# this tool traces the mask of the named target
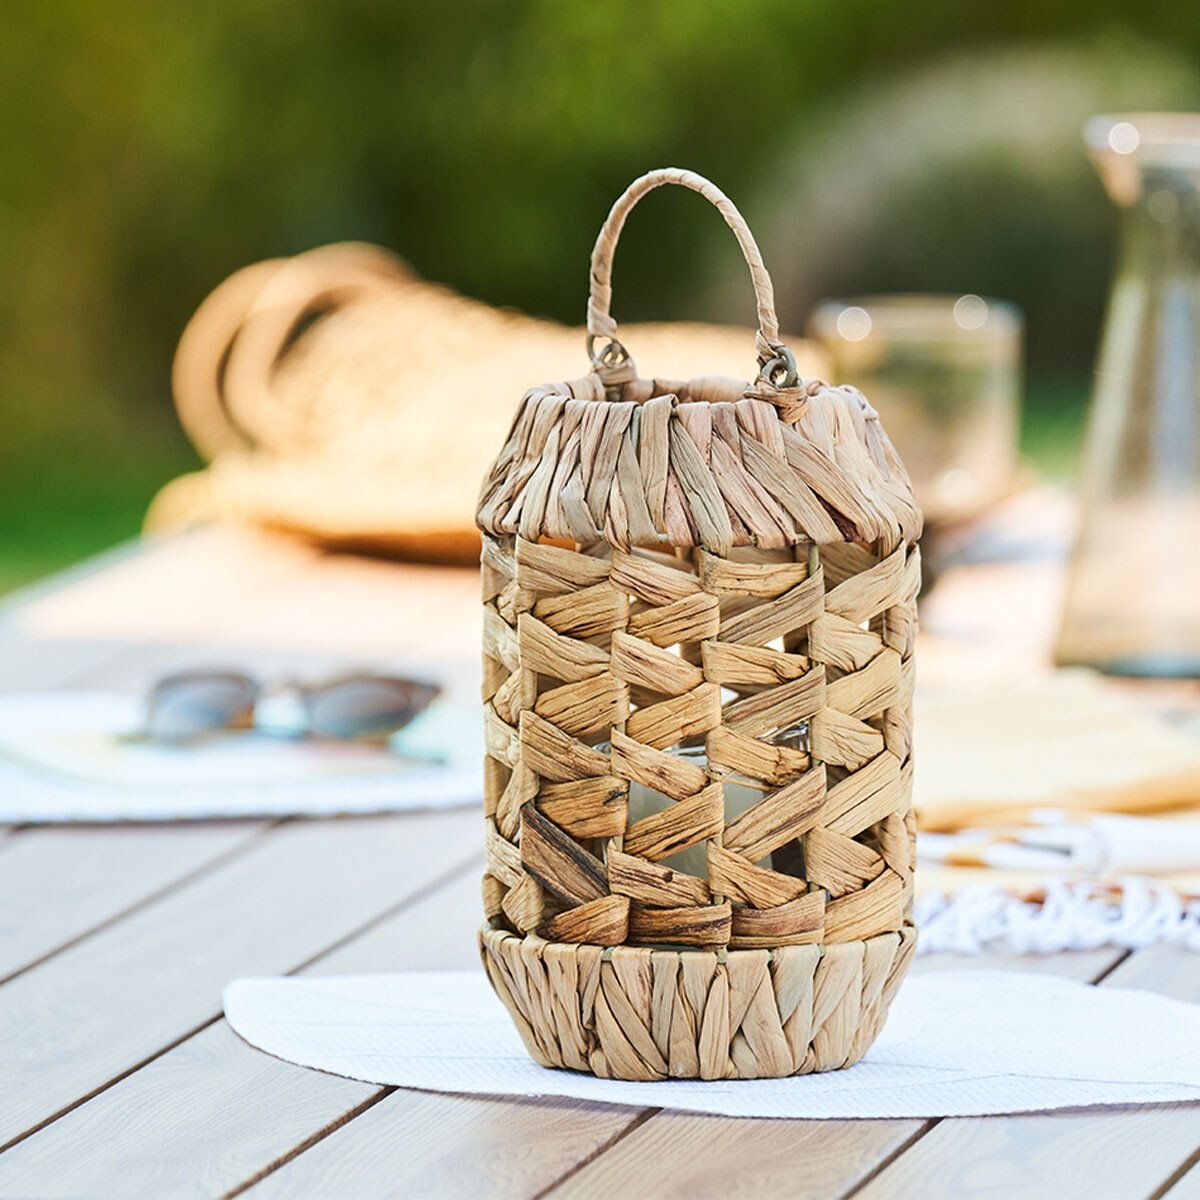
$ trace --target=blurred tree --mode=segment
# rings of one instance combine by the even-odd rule
[[[852,97],[835,100],[804,123],[786,157],[785,178],[766,185],[774,214],[764,225],[783,309],[806,314],[821,295],[875,290],[986,293],[1016,301],[1026,310],[1028,355],[1035,374],[1088,371],[1106,294],[1116,215],[1080,145],[1084,119],[1098,111],[1158,108],[1188,109],[1200,105],[1200,73],[1186,55],[1111,33],[1066,45],[1008,47],[955,55],[923,68],[867,83]]]

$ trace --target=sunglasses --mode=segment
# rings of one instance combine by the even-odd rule
[[[441,692],[437,685],[395,677],[363,673],[347,675],[310,686],[289,681],[266,688],[253,678],[236,672],[192,671],[175,673],[159,679],[148,694],[144,737],[161,742],[187,742],[220,730],[253,728],[290,737],[315,737],[342,740],[382,740],[412,722]],[[274,705],[283,700],[288,712],[287,721],[262,720],[260,701],[266,698]]]

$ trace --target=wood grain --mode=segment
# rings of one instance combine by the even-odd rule
[[[297,1068],[255,1051],[235,1037],[222,1020],[188,1040],[0,1156],[0,1194],[72,1197],[99,1191],[109,1198],[221,1194],[253,1179],[320,1133],[335,1130],[250,1194],[357,1196],[447,1194],[489,1194],[526,1194],[553,1179],[616,1134],[631,1118],[629,1111],[563,1101],[506,1101],[389,1091]],[[336,974],[370,970],[473,968],[477,961],[474,943],[479,920],[477,864],[470,864],[456,879],[321,957],[304,974]],[[520,1162],[504,1131],[524,1126],[531,1140],[552,1129],[555,1145],[533,1165]],[[384,1101],[339,1129],[336,1124],[382,1096]]]
[[[109,1198],[221,1194],[253,1178],[306,1141],[384,1093],[379,1088],[299,1068],[258,1052],[241,1041],[222,1019],[0,1155],[0,1196],[78,1197],[99,1191]],[[472,863],[450,882],[324,955],[302,973],[331,974],[402,968],[442,969],[472,967],[478,962],[473,943],[479,916],[477,864]]]
[[[1160,1187],[1200,1144],[1200,1105],[1174,1105],[1117,1110],[949,1119],[940,1122],[857,1194],[865,1200],[924,1194],[1000,1198],[1038,1196],[1085,1200],[1103,1198],[1143,1200]],[[1191,999],[1200,997],[1200,958],[1168,947],[1138,952],[1116,967],[1100,986],[1134,986]],[[1076,978],[1087,959],[1077,954],[1070,965],[1062,954],[1040,960],[1050,970],[1071,965]]]
[[[134,1056],[153,1053],[216,1011],[218,987],[234,972],[281,969],[324,947],[453,863],[454,845],[462,843],[464,862],[476,839],[453,836],[470,818],[426,815],[385,821],[339,822],[281,833],[281,841],[246,865],[157,902],[67,952],[64,965],[43,964],[0,991],[5,1029],[21,1028],[24,1059],[5,1066],[6,1102],[24,1090],[25,1102],[4,1115],[20,1121],[105,1082]],[[141,690],[163,671],[223,661],[266,675],[325,673],[369,656],[376,668],[436,650],[421,630],[456,591],[469,621],[478,613],[475,576],[320,556],[288,539],[208,530],[99,560],[28,592],[0,620],[0,689],[74,686]],[[158,1195],[218,1191],[234,1185],[379,1090],[299,1070],[248,1049],[220,1023],[196,1035],[13,1148],[0,1159],[2,1194],[96,1194]],[[6,872],[0,871],[0,913],[18,913],[7,961],[21,961],[77,936],[184,875],[213,837],[252,838],[258,825],[221,826],[20,831],[4,844]],[[478,914],[477,879],[472,877],[458,907],[466,921],[456,945],[459,966],[472,961]],[[50,876],[62,884],[48,904],[44,880]]]
[[[1136,952],[1114,969],[1104,982],[1106,986],[1132,988],[1152,991],[1192,1003],[1200,1003],[1200,954],[1180,947],[1163,945],[1150,947]],[[1200,1127],[1198,1127],[1198,1144],[1200,1144]]]
[[[446,884],[393,915],[388,916],[353,938],[325,953],[301,973],[307,975],[336,975],[399,970],[474,970],[479,967],[478,932],[482,922],[479,891],[478,860],[474,861]]]
[[[261,822],[215,822],[183,826],[27,827],[7,838],[0,861],[0,980],[55,951],[194,872],[248,844],[268,826]]]
[[[635,1196],[670,1198],[722,1197],[761,1200],[777,1197],[793,1200],[822,1200],[842,1195],[888,1154],[892,1153],[925,1126],[923,1121],[796,1121],[744,1119],[662,1112],[646,1122],[549,1193],[557,1200]]]
[[[545,1108],[556,1131],[556,1141],[574,1149],[566,1167],[553,1147],[535,1157],[521,1187],[512,1172],[510,1149],[493,1135],[503,1132],[507,1102],[475,1097],[444,1097],[434,1114],[445,1140],[441,1147],[447,1160],[465,1160],[468,1166],[455,1168],[450,1177],[462,1180],[458,1195],[491,1195],[488,1178],[510,1179],[511,1195],[531,1195],[553,1182],[564,1171],[595,1151],[639,1116],[636,1109],[554,1100],[523,1102],[513,1120],[534,1125],[529,1142],[542,1143],[536,1129],[538,1111]],[[343,973],[384,969],[446,969],[477,966],[475,939],[479,925],[478,880],[470,873],[399,917],[390,918],[314,964],[312,974]],[[359,1117],[297,1159],[282,1182],[307,1191],[310,1170],[320,1179],[327,1172],[350,1171],[354,1195],[364,1200],[395,1194],[456,1194],[448,1182],[443,1186],[435,1175],[422,1176],[423,1186],[400,1192],[394,1164],[411,1152],[420,1171],[429,1164],[422,1125],[409,1123],[406,1101],[413,1093],[398,1092],[382,1101],[370,1124]],[[385,1160],[383,1173],[373,1178],[354,1164],[370,1158],[373,1143],[397,1156]],[[462,1106],[466,1115],[458,1120],[447,1116],[453,1104]],[[408,1182],[408,1174],[400,1173],[399,1182]],[[288,1195],[287,1190],[271,1192],[262,1193]]]
[[[1196,1145],[1200,1132],[1200,1118],[1194,1105],[1151,1107],[1095,1113],[1064,1113],[943,1120],[857,1194],[862,1200],[913,1196],[1013,1198],[1045,1197],[1057,1200],[1145,1200]]]
[[[374,1107],[331,1133],[249,1190],[249,1197],[353,1197],[357,1200],[410,1196],[527,1197],[537,1194],[639,1119],[639,1110],[558,1099],[515,1100],[415,1093],[401,1090],[384,1096]],[[388,920],[313,964],[312,973],[342,973],[386,969],[440,969],[476,965],[475,936],[479,923],[477,878],[461,878],[405,913]]]
[[[402,1091],[396,1092],[250,1189],[247,1195],[255,1200],[282,1198],[380,1200],[385,1197],[531,1198],[627,1127],[637,1110],[562,1099],[501,1099],[430,1094]]]
[[[141,1200],[146,1197],[219,1196],[327,1124],[335,1122],[378,1092],[373,1086],[313,1072],[251,1050],[220,1020],[0,1156],[0,1194],[56,1200],[103,1196],[107,1200]]]
[[[4,1088],[0,1090],[0,1140],[6,1143],[218,1016],[220,988],[234,976],[274,973],[293,969],[460,863],[468,861],[477,842],[478,813],[460,812],[350,821],[300,822],[273,830],[247,852],[23,974],[0,989],[0,1027],[22,1033],[8,1045]]]

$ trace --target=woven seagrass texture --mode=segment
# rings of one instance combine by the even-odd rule
[[[154,530],[219,519],[280,527],[339,548],[474,565],[479,559],[479,537],[474,520],[478,482],[505,436],[516,402],[530,382],[576,372],[583,331],[480,303],[414,277],[401,261],[377,247],[351,243],[326,246],[290,258],[255,264],[232,275],[204,301],[185,330],[176,357],[172,382],[181,421],[210,466],[172,481],[155,500],[146,522]],[[670,373],[739,369],[754,345],[746,329],[709,325],[656,324],[632,328],[630,343]],[[811,374],[823,370],[823,358],[808,345],[801,345],[800,361]]]
[[[915,934],[910,924],[898,933],[821,948],[811,944],[731,953],[722,961],[715,953],[619,947],[607,952],[596,946],[567,946],[492,930],[484,934],[485,961],[493,986],[506,1004],[532,1057],[544,1066],[590,1071],[601,1077],[653,1081],[669,1077],[711,1079],[777,1077],[843,1068],[857,1063],[878,1034],[915,949]]]
[[[537,1061],[625,1078],[775,1076],[849,1065],[870,1045],[912,953],[912,699],[920,518],[907,477],[869,405],[857,391],[784,376],[790,361],[771,323],[758,342],[762,372],[754,383],[712,377],[687,381],[638,380],[625,353],[593,355],[598,368],[584,380],[530,389],[481,493],[478,515],[483,541],[486,867],[482,948],[489,975]],[[618,347],[603,288],[607,275],[594,264],[591,322]],[[628,206],[619,202],[599,242],[609,256]],[[657,181],[692,184],[684,172]],[[747,259],[758,253],[744,230]]]

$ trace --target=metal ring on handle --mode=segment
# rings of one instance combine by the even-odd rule
[[[595,349],[596,335],[589,332],[586,341],[588,355],[593,366],[598,372],[601,368],[612,369],[623,367],[633,361],[626,347],[621,342],[611,338],[598,354]]]
[[[798,382],[798,371],[794,355],[786,346],[782,346],[780,352],[760,366],[759,379],[780,391],[795,387]]]
[[[611,271],[616,245],[628,214],[640,199],[655,188],[667,184],[684,186],[702,195],[719,210],[737,239],[750,270],[756,296],[759,325],[756,344],[760,366],[759,381],[780,390],[795,386],[797,379],[794,356],[780,339],[772,284],[757,244],[744,219],[732,201],[710,181],[693,172],[676,168],[654,170],[634,181],[613,206],[597,238],[592,256],[587,322],[589,357],[598,373],[627,367],[632,361],[617,337],[617,325],[610,313],[612,292]],[[595,338],[606,337],[611,341],[599,355],[594,354]]]

